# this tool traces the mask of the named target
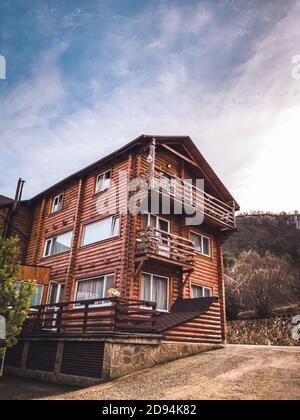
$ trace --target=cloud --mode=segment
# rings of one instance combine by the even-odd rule
[[[4,99],[0,116],[1,142],[1,168],[0,187],[3,194],[12,195],[15,181],[20,175],[27,180],[26,191],[27,198],[76,170],[108,153],[142,133],[190,135],[227,185],[237,197],[243,209],[279,207],[281,200],[261,200],[268,185],[250,174],[254,171],[264,177],[263,164],[270,177],[276,170],[269,157],[271,139],[276,136],[278,159],[281,137],[289,123],[283,123],[283,116],[292,108],[294,117],[299,111],[300,84],[291,78],[291,58],[298,53],[300,4],[294,3],[279,15],[275,16],[267,1],[261,8],[237,9],[235,19],[222,18],[222,11],[200,1],[196,6],[149,7],[135,16],[114,16],[108,28],[93,44],[93,57],[89,63],[89,77],[80,81],[70,74],[65,74],[61,63],[62,57],[72,49],[72,39],[48,50],[41,55],[30,79],[17,85]],[[286,197],[283,207],[293,208],[296,204],[291,197]],[[288,146],[300,152],[293,135]]]

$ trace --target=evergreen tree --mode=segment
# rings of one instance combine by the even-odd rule
[[[33,281],[20,283],[20,287],[16,289],[16,283],[19,279],[19,273],[20,269],[18,261],[18,239],[16,238],[6,239],[0,238],[0,313],[6,320],[6,347],[11,347],[17,342],[17,338],[21,331],[24,322],[29,310],[32,297],[36,291],[36,287]],[[0,349],[0,356],[4,353],[4,349]]]

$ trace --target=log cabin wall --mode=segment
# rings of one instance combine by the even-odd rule
[[[217,237],[217,233],[208,226],[206,225],[200,227],[186,226],[185,221],[185,216],[171,215],[162,215],[162,217],[170,221],[170,227],[171,233],[189,239],[191,231],[209,237],[211,241],[211,257],[196,254],[195,261],[195,268],[189,280],[185,285],[184,290],[184,298],[191,298],[191,284],[194,284],[212,288],[214,297],[220,297],[219,259],[220,255],[218,252]],[[171,175],[181,177],[181,173],[187,179],[196,179],[196,175],[184,165],[181,159],[169,152],[158,147],[156,154],[156,167],[161,170],[170,174]],[[145,161],[149,152],[146,150],[142,155],[142,171],[149,169],[149,164]],[[138,228],[141,229],[141,217],[138,218]],[[171,164],[171,168],[167,167]]]
[[[26,264],[45,266],[51,266],[51,280],[60,283],[66,283],[65,296],[66,300],[74,299],[76,284],[78,280],[91,278],[106,274],[115,274],[115,287],[120,288],[122,267],[121,261],[124,257],[125,248],[124,246],[127,214],[121,214],[120,227],[120,233],[118,237],[106,240],[82,247],[82,233],[84,225],[95,222],[109,216],[119,214],[122,209],[127,206],[127,182],[126,175],[128,171],[129,160],[124,158],[121,162],[105,166],[93,171],[82,179],[75,180],[64,188],[55,191],[37,202],[33,210],[33,217],[31,233],[27,251]],[[51,237],[73,231],[73,243],[70,251],[47,257],[44,256],[45,241]],[[117,186],[101,193],[95,193],[96,179],[98,175],[109,170],[112,170],[112,181]],[[55,213],[51,212],[54,196],[63,193],[63,202],[62,209]],[[119,208],[114,204],[120,203]]]
[[[7,207],[0,207],[0,236],[2,237],[4,234],[6,226],[8,214],[9,212],[9,206],[5,206]]]
[[[22,265],[25,261],[27,248],[31,230],[32,220],[32,209],[28,203],[25,203],[17,207],[16,211],[11,215],[9,223],[9,230],[8,232],[9,236],[19,236],[19,258]]]
[[[187,299],[192,297],[192,285],[198,285],[212,289],[212,295],[221,299],[221,304],[215,304],[211,314],[207,315],[213,317],[212,322],[218,324],[217,332],[215,338],[216,342],[220,341],[220,335],[225,340],[225,304],[223,272],[221,268],[223,263],[222,258],[222,251],[219,244],[217,232],[205,224],[202,227],[186,226],[185,221],[185,216],[171,215],[161,215],[162,218],[169,220],[171,233],[189,239],[192,232],[209,237],[211,245],[211,257],[198,254],[195,257],[194,270],[185,283],[182,274],[171,265],[168,266],[148,261],[142,266],[141,271],[134,281],[134,285],[131,289],[131,296],[134,298],[141,298],[141,280],[143,272],[169,277],[169,309],[176,299],[181,297]],[[156,168],[173,176],[182,177],[195,180],[196,176],[194,172],[188,169],[181,159],[160,147],[157,147],[156,156]],[[199,327],[208,320],[203,315],[200,320],[188,323],[184,326],[181,326],[176,329],[173,335],[169,332],[171,338],[181,337],[186,339],[186,335],[194,336],[196,327],[198,322]],[[149,153],[148,148],[141,154],[141,173],[145,172],[149,169],[149,165],[146,160]],[[137,229],[142,229],[141,216],[137,217]],[[201,337],[205,336],[205,331],[201,331],[198,338],[196,333],[194,338],[201,341]],[[214,190],[207,184],[206,188],[210,193]],[[199,177],[203,176],[200,172]],[[203,342],[207,341],[204,337]],[[222,326],[220,330],[220,323]]]

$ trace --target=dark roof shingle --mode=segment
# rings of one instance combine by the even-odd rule
[[[156,328],[157,332],[162,332],[175,326],[188,321],[200,315],[202,315],[208,311],[217,298],[211,297],[207,298],[180,299],[179,299],[174,303],[171,309],[170,313],[160,314],[157,319]]]

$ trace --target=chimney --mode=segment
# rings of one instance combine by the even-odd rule
[[[20,178],[19,178],[16,190],[16,192],[13,207],[13,212],[16,211],[17,208],[21,200],[24,186],[25,181]]]

